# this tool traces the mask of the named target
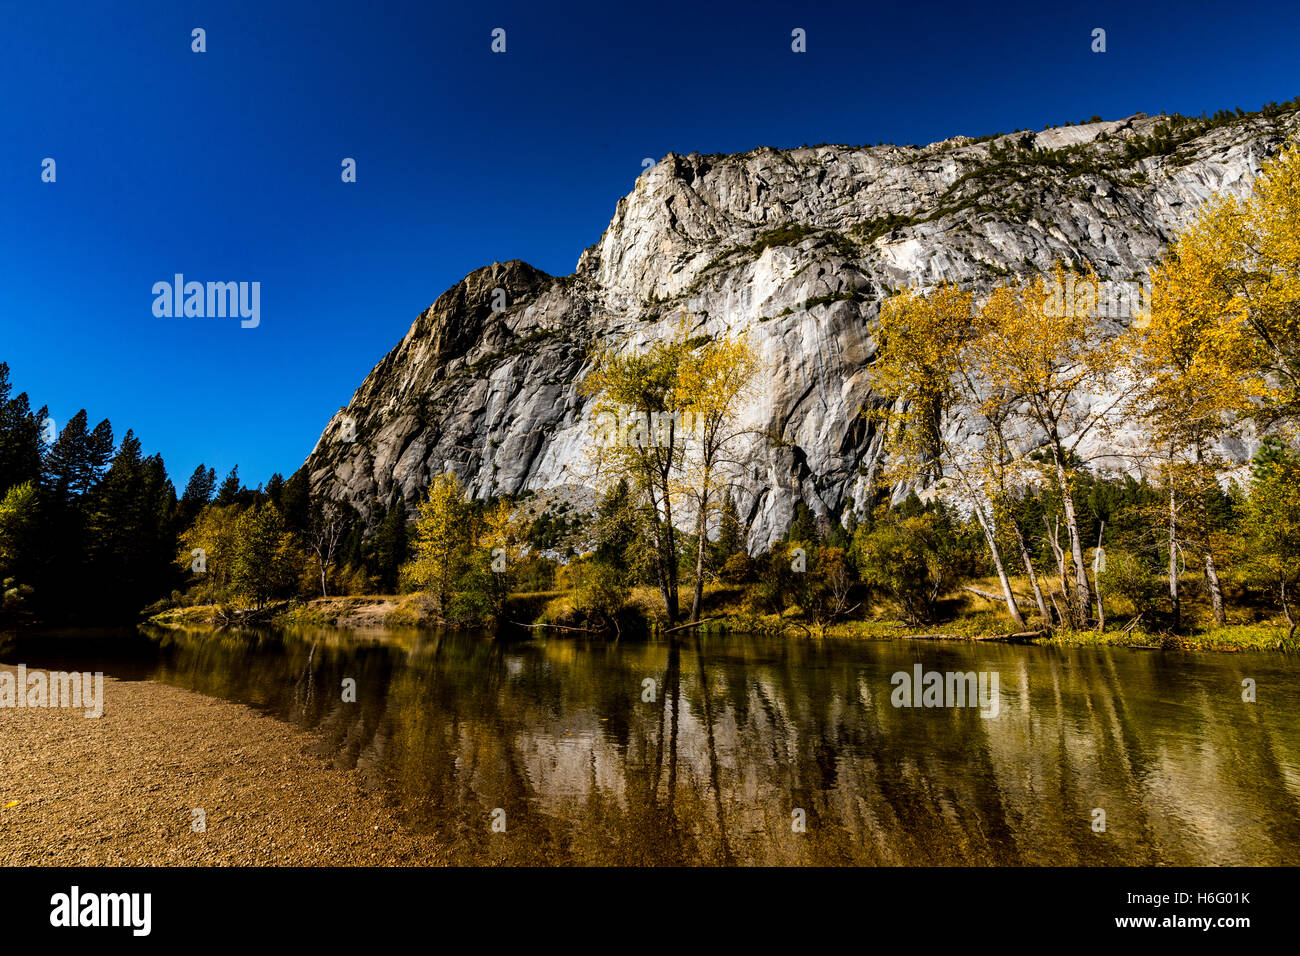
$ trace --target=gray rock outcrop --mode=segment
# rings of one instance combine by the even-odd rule
[[[306,464],[314,492],[350,501],[373,524],[400,494],[413,507],[434,474],[453,469],[476,497],[535,491],[591,502],[591,402],[579,390],[592,346],[602,342],[642,343],[677,335],[684,314],[689,334],[718,336],[745,331],[763,359],[762,380],[744,414],[749,425],[772,440],[753,440],[736,482],[738,503],[755,551],[784,533],[799,500],[828,521],[864,504],[885,450],[864,412],[875,403],[870,374],[878,302],[893,289],[952,281],[980,290],[1009,277],[1049,269],[1055,262],[1090,267],[1108,282],[1130,282],[1144,276],[1171,238],[1212,194],[1246,194],[1263,163],[1300,127],[1296,112],[1204,126],[1175,147],[1152,145],[1161,118],[1135,118],[971,141],[961,137],[925,146],[762,148],[738,155],[669,155],[641,175],[598,242],[583,253],[572,276],[552,277],[520,261],[493,264],[472,273],[436,299],[329,422]]]

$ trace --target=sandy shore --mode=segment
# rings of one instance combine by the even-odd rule
[[[419,865],[441,863],[441,854],[429,839],[403,828],[378,794],[363,789],[355,771],[337,770],[308,752],[312,735],[244,706],[151,681],[126,682],[104,678],[104,715],[87,719],[81,709],[0,707],[0,865]],[[205,811],[206,832],[194,832],[195,808]]]

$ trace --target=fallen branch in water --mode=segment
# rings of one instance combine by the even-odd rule
[[[606,633],[605,631],[595,630],[587,628],[574,627],[536,622],[531,624],[525,624],[521,622],[509,621],[507,623],[514,624],[525,628],[540,627],[550,628],[587,633],[596,634]]]
[[[1004,634],[994,634],[972,635],[944,633],[920,634],[913,634],[903,635],[907,639],[930,640],[986,641],[1003,641],[1028,639],[1044,636],[1046,632],[1042,630],[1034,630]]]
[[[715,618],[703,619],[697,622],[690,622],[667,629],[661,633],[671,633],[671,632],[690,627],[694,627],[713,621],[723,619],[716,615]]]

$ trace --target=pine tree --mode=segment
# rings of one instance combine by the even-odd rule
[[[1300,584],[1300,459],[1279,443],[1271,442],[1265,445],[1255,457],[1249,498],[1246,504],[1243,524],[1245,533],[1240,561],[1249,577],[1275,594],[1288,627],[1287,640],[1292,639],[1300,623],[1294,604]]]
[[[621,479],[609,489],[598,504],[597,545],[595,554],[598,561],[623,572],[629,569],[628,553],[637,540],[637,517],[631,501],[630,489],[626,479]]]
[[[84,495],[97,483],[112,452],[112,428],[106,419],[91,432],[87,427],[87,413],[82,409],[65,425],[50,449],[45,461],[45,486],[58,502],[67,504]]]
[[[794,516],[787,535],[787,541],[794,543],[798,543],[808,547],[816,547],[821,541],[811,512],[806,504],[800,502],[795,505]]]
[[[286,481],[280,494],[281,500],[279,507],[288,528],[295,533],[300,535],[305,534],[310,523],[311,507],[310,487],[305,466],[296,472]]]
[[[1287,448],[1284,442],[1276,436],[1269,435],[1264,438],[1252,460],[1252,480],[1257,483],[1267,481],[1279,466],[1290,463],[1294,460],[1294,456]]]
[[[47,413],[44,408],[36,415],[31,414],[28,397],[25,392],[10,400],[9,365],[0,361],[0,496],[10,488],[21,483],[35,483],[39,478],[43,447],[42,438],[43,422]]]
[[[242,488],[238,473],[238,467],[236,464],[231,470],[223,481],[217,493],[215,503],[223,506],[235,503],[240,495]]]
[[[717,552],[723,560],[744,548],[744,544],[742,531],[735,501],[729,489],[724,498],[720,522],[719,536],[717,542]]]
[[[169,477],[162,456],[155,454],[145,459],[141,468],[140,511],[146,539],[141,550],[144,567],[140,607],[151,603],[179,586],[180,578],[171,564],[177,536],[180,529],[180,512],[174,486]]]
[[[110,467],[85,504],[85,520],[87,563],[86,586],[99,613],[128,613],[141,607],[135,603],[143,593],[142,578],[147,574],[147,562],[143,559],[151,538],[144,518],[141,485],[143,462],[140,443],[132,431],[128,430]]]
[[[399,495],[393,506],[389,509],[374,536],[373,545],[375,573],[379,579],[379,587],[386,593],[395,593],[399,585],[399,569],[407,558],[408,546],[407,513],[404,499]]]
[[[282,500],[282,494],[284,486],[284,481],[283,477],[280,473],[276,472],[271,477],[267,483],[265,490],[265,494],[268,501],[277,507],[283,515]]]
[[[84,495],[101,479],[114,455],[115,446],[112,426],[106,418],[96,425],[91,433],[88,444],[88,461],[84,484],[78,488],[78,492]]]
[[[214,493],[216,482],[214,469],[199,464],[191,476],[181,497],[181,518],[187,526],[211,500]]]

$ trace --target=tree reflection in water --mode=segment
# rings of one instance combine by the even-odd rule
[[[455,863],[552,864],[1294,864],[1300,860],[1300,700],[1295,664],[1288,657],[895,642],[776,641],[735,636],[612,645],[551,637],[507,644],[482,635],[395,632],[368,639],[331,630],[150,632],[148,675],[205,693],[247,702],[319,733],[318,751],[340,767],[357,767],[400,808],[410,825],[436,832]],[[983,719],[975,708],[894,708],[890,675],[918,663],[937,671],[998,671],[1002,706],[996,719]],[[1261,688],[1258,704],[1240,700],[1241,679],[1252,676]],[[343,679],[356,680],[357,702],[342,701]],[[491,813],[505,810],[506,832],[491,832]],[[792,832],[795,809],[806,813],[807,833]],[[1104,834],[1091,828],[1096,807],[1107,814]],[[655,680],[654,701],[642,700],[645,678]]]

